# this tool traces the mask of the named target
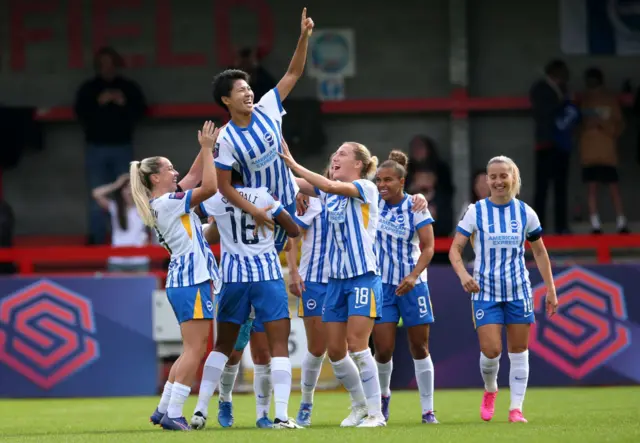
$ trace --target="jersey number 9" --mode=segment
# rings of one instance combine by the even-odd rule
[[[248,223],[247,219],[251,216],[242,210],[240,220],[240,235],[238,235],[238,226],[235,219],[236,209],[235,207],[226,207],[226,212],[232,213],[230,217],[232,229],[233,239],[234,243],[238,243],[238,237],[240,237],[242,243],[248,245],[257,244],[259,240],[257,233],[253,233],[256,225]],[[247,231],[251,231],[253,235],[252,238],[247,238]]]

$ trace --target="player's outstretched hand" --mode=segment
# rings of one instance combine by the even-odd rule
[[[273,230],[274,228],[274,223],[273,219],[269,216],[268,212],[272,209],[271,205],[264,208],[257,208],[252,215],[256,223],[254,231],[254,236],[260,231],[265,237],[266,235],[265,228]]]
[[[301,23],[301,34],[310,37],[312,33],[314,27],[314,23],[312,19],[309,17],[307,17],[307,11],[306,7],[304,7],[302,12]]]
[[[546,310],[548,317],[552,317],[557,312],[558,304],[558,300],[555,288],[547,291],[546,300]]]
[[[401,281],[396,290],[396,295],[401,296],[405,295],[406,293],[410,291],[415,287],[416,281],[416,277],[410,274],[409,274]]]
[[[204,124],[202,129],[198,131],[198,140],[202,148],[213,149],[215,143],[219,134],[220,128],[216,128],[214,123],[210,121],[206,121]]]
[[[427,209],[428,205],[428,203],[424,195],[420,194],[415,194],[411,196],[412,202],[412,212],[416,213],[417,212],[421,212]]]
[[[478,293],[480,290],[478,283],[474,280],[472,276],[467,273],[466,276],[462,277],[460,280],[464,290],[468,293]]]

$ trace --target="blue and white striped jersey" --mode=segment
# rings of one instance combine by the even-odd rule
[[[192,190],[184,192],[167,193],[156,199],[151,200],[150,205],[156,221],[155,230],[159,243],[167,249],[171,256],[166,282],[166,286],[171,288],[191,286],[211,279],[219,290],[219,272],[215,258],[203,234],[202,225],[198,216],[191,209],[191,202]]]
[[[273,231],[266,228],[254,235],[255,221],[251,215],[230,204],[220,192],[202,203],[204,216],[214,216],[220,234],[222,279],[223,283],[240,282],[252,282],[274,280],[283,278],[280,260],[275,248]],[[258,207],[272,206],[270,212],[273,217],[277,216],[283,209],[282,205],[273,198],[266,188],[252,188],[236,186],[241,195],[247,200]]]
[[[216,166],[221,169],[230,170],[234,168],[242,173],[245,186],[253,188],[266,187],[285,207],[296,202],[295,198],[299,189],[295,181],[295,177],[278,154],[283,152],[281,144],[282,134],[282,118],[286,113],[283,107],[276,87],[263,96],[253,108],[250,125],[246,128],[240,128],[231,121],[221,129],[214,150],[214,157]]]
[[[478,301],[495,301],[499,302],[526,299],[531,298],[531,287],[528,270],[525,265],[525,240],[542,232],[538,216],[527,204],[517,199],[512,199],[509,203],[502,205],[493,204],[488,198],[470,205],[458,225],[457,231],[470,238],[476,256],[473,275],[480,287],[480,292],[472,295],[472,299]]]
[[[380,275],[377,263],[377,256],[375,243],[378,221],[378,201],[379,195],[376,185],[369,180],[361,179],[353,182],[360,192],[360,196],[355,198],[325,193],[316,188],[316,192],[326,208],[330,237],[329,250],[330,272],[330,278],[346,279],[373,272]]]
[[[417,231],[422,227],[434,222],[428,209],[418,212],[412,212],[413,203],[409,195],[405,194],[403,199],[398,205],[391,205],[381,198],[379,202],[379,218],[376,244],[382,283],[394,285],[398,285],[415,267],[421,254],[419,236]],[[427,281],[427,273],[426,268],[420,275],[417,282],[421,283]]]
[[[304,230],[301,248],[301,256],[299,270],[299,274],[305,282],[327,283],[330,271],[328,251],[329,241],[329,229],[326,210],[321,201],[317,198],[311,198],[309,206],[304,215],[295,217],[296,223]]]

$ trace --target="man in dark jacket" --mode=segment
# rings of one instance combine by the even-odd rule
[[[567,204],[569,162],[572,141],[571,132],[579,116],[574,113],[568,98],[567,85],[569,78],[569,71],[567,66],[562,60],[553,60],[545,66],[545,77],[534,83],[530,90],[530,99],[534,116],[536,149],[535,156],[536,177],[534,207],[544,227],[545,222],[547,198],[547,189],[552,181],[554,186],[555,229],[558,234],[568,233]]]
[[[142,91],[136,83],[118,74],[123,65],[122,57],[112,48],[102,48],[97,53],[95,59],[96,76],[83,84],[78,91],[75,104],[75,112],[83,128],[87,145],[86,154],[86,169],[88,176],[87,183],[90,189],[115,181],[122,174],[128,171],[129,164],[133,159],[133,134],[135,125],[145,113],[146,105]],[[90,244],[104,244],[107,230],[106,215],[91,198],[90,205]]]

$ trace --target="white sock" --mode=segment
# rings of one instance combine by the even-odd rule
[[[228,359],[224,354],[214,351],[210,353],[205,362],[202,379],[200,386],[198,400],[195,412],[201,412],[206,418],[208,415],[208,408],[209,402],[213,395],[219,383],[223,370]]]
[[[321,370],[322,364],[324,359],[324,355],[317,357],[307,351],[307,352],[302,362],[301,373],[301,386],[302,398],[301,403],[309,404],[313,404],[314,393]]]
[[[529,372],[528,350],[521,353],[509,353],[510,365],[510,371],[509,378],[511,403],[510,410],[517,409],[523,410],[522,409],[528,382]]]
[[[269,415],[272,386],[271,379],[271,370],[270,363],[266,365],[254,365],[254,379],[253,381],[254,391],[256,398],[256,415],[258,419]]]
[[[430,355],[425,358],[420,360],[414,360],[414,365],[417,383],[419,391],[422,410],[422,414],[429,412],[434,410],[433,402],[434,390],[434,366]]]
[[[480,366],[482,377],[484,381],[485,385],[485,390],[488,392],[497,392],[498,388],[497,381],[497,377],[499,369],[499,362],[501,354],[493,359],[487,358],[481,351],[480,360]]]
[[[600,219],[598,214],[594,214],[590,215],[590,221],[593,229],[600,229],[601,227]]]
[[[360,369],[360,377],[362,381],[363,390],[365,394],[369,416],[377,416],[381,414],[381,400],[380,383],[377,366],[369,348],[359,352],[351,353],[351,355],[356,364]]]
[[[272,357],[271,362],[271,377],[273,386],[275,407],[275,418],[279,419],[284,422],[288,421],[288,402],[291,394],[292,376],[291,363],[289,357]]]
[[[220,380],[219,393],[219,397],[221,401],[226,402],[232,402],[232,393],[239,370],[240,363],[233,365],[225,365]]]
[[[619,215],[617,218],[617,229],[621,229],[625,227],[626,227],[627,223],[626,217],[623,215]]]
[[[190,387],[176,382],[173,384],[170,401],[168,406],[167,413],[169,418],[178,418],[183,416],[183,408],[184,404],[189,396],[191,389]]]
[[[381,395],[387,397],[391,395],[390,387],[391,377],[393,369],[393,360],[388,361],[390,362],[384,363],[376,362],[379,376]]]
[[[165,384],[159,404],[157,408],[160,413],[165,414],[167,411],[168,406],[170,401],[173,384],[171,382],[167,381]]]
[[[366,400],[360,375],[357,367],[355,363],[348,354],[344,359],[336,362],[331,362],[334,373],[337,378],[349,393],[351,398],[353,407],[364,407],[366,404]]]

